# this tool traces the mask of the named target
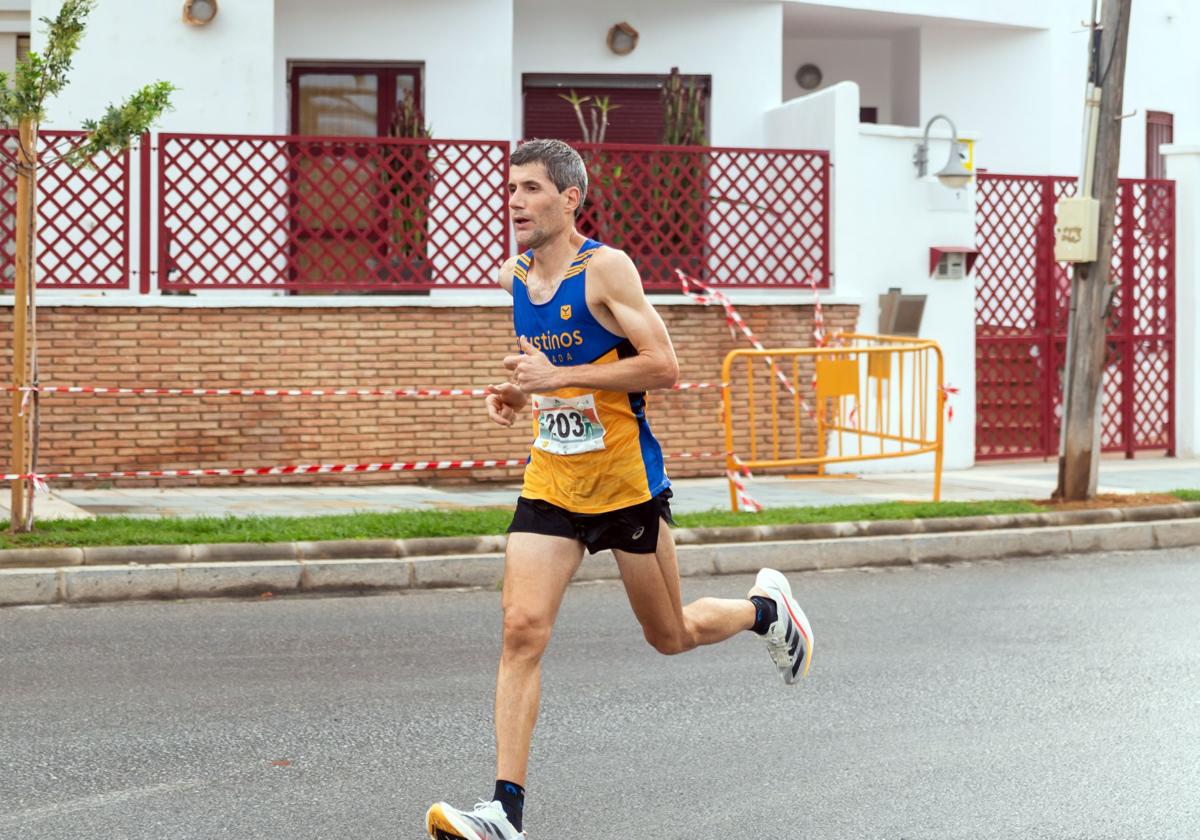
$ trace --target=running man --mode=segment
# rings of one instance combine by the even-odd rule
[[[670,488],[660,448],[645,418],[645,391],[674,386],[678,376],[677,360],[665,325],[645,297],[638,272],[626,253],[583,237],[574,227],[587,193],[587,173],[580,155],[560,140],[534,140],[519,147],[510,157],[509,206],[521,254],[502,265],[497,282],[513,296],[515,329],[520,351],[503,359],[511,381],[489,388],[485,401],[490,420],[509,427],[527,406],[532,408],[534,440],[508,538],[502,594],[503,638],[495,697],[496,777],[494,795],[468,812],[437,802],[427,812],[427,830],[434,840],[513,840],[521,837],[528,756],[540,701],[540,665],[566,588],[587,551],[612,549],[631,605],[647,641],[662,654],[677,654],[751,630],[764,637],[771,657],[787,685],[807,674],[812,654],[812,632],[782,573],[764,568],[746,599],[703,598],[684,606],[671,529]]]

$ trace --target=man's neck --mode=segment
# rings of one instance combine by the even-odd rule
[[[561,277],[582,246],[586,238],[577,232],[573,226],[541,247],[534,249],[533,256],[534,271],[541,280],[551,282]]]

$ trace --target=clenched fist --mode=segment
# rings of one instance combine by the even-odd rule
[[[560,383],[561,372],[548,358],[545,354],[533,346],[526,337],[521,336],[518,343],[523,353],[505,357],[504,365],[512,374],[513,383],[525,394],[550,392],[563,386]]]

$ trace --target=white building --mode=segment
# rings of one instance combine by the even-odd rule
[[[711,144],[754,147],[768,141],[767,112],[805,93],[795,75],[804,64],[819,68],[818,90],[846,80],[859,84],[861,108],[873,110],[877,123],[915,127],[940,112],[982,138],[976,164],[997,171],[1071,175],[1078,166],[1088,0],[855,0],[804,2],[745,0],[665,0],[596,4],[573,0],[353,0],[337,4],[308,0],[226,0],[208,26],[185,26],[178,3],[157,3],[153,12],[135,0],[107,0],[94,14],[72,84],[51,112],[53,123],[73,126],[122,91],[157,77],[180,86],[176,110],[163,122],[166,130],[285,133],[294,126],[289,84],[297,67],[328,65],[399,68],[414,70],[435,136],[464,139],[520,138],[523,126],[522,92],[557,75],[569,83],[591,73],[607,84],[666,73],[670,67],[711,78]],[[1141,0],[1134,6],[1127,80],[1122,176],[1146,175],[1146,120],[1151,111],[1171,114],[1180,138],[1200,133],[1200,101],[1193,94],[1200,77],[1200,54],[1189,45],[1200,30],[1200,7],[1177,0]],[[17,9],[27,8],[35,20],[56,10],[56,0],[12,0],[0,4],[0,64],[7,43],[12,62],[19,34],[30,28]],[[641,34],[633,53],[616,56],[605,43],[608,29],[625,20]]]
[[[975,244],[974,195],[916,179],[910,158],[922,127],[936,113],[951,117],[964,137],[975,140],[974,165],[992,172],[1072,176],[1079,167],[1090,0],[620,0],[604,4],[562,0],[221,0],[217,16],[203,27],[183,23],[180,1],[148,4],[141,0],[106,0],[94,14],[69,87],[50,109],[51,125],[72,128],[130,90],[157,78],[177,84],[176,108],[161,121],[165,131],[270,134],[381,134],[401,90],[415,90],[436,138],[518,140],[553,117],[545,110],[565,88],[607,90],[626,105],[613,115],[613,135],[634,140],[658,129],[639,123],[638,96],[652,96],[672,66],[700,82],[708,94],[707,141],[716,146],[828,149],[833,163],[832,299],[861,305],[860,330],[874,332],[877,294],[891,287],[929,296],[923,335],[938,339],[947,352],[947,380],[962,390],[947,466],[965,466],[974,459],[974,290],[970,282],[930,279],[929,247]],[[1177,142],[1172,172],[1188,173],[1179,195],[1179,324],[1196,323],[1196,265],[1190,240],[1198,223],[1194,192],[1200,184],[1200,152],[1181,144],[1200,142],[1200,49],[1200,5],[1179,0],[1137,0],[1131,25],[1121,160],[1123,178],[1164,177],[1160,144]],[[0,64],[33,19],[54,14],[57,0],[0,1]],[[1200,390],[1184,378],[1177,383],[1179,451],[1200,451]],[[1188,329],[1180,329],[1177,370],[1200,370],[1200,351]],[[611,27],[626,22],[639,33],[635,49],[620,56],[607,43]],[[32,46],[39,48],[40,27],[33,26]]]

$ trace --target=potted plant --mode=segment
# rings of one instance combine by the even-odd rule
[[[427,292],[432,283],[432,265],[428,252],[429,241],[427,227],[437,179],[436,150],[427,143],[385,144],[382,169],[384,209],[382,231],[376,249],[379,256],[372,259],[375,275],[381,282],[409,287],[406,291]],[[387,136],[391,138],[427,140],[433,136],[412,90],[405,90],[390,123]]]
[[[676,266],[697,277],[702,276],[708,164],[707,155],[682,155],[666,152],[652,160],[650,168],[653,223],[646,227],[652,254],[646,266],[649,275],[658,281],[673,285],[673,270]],[[705,102],[703,86],[697,79],[683,79],[677,67],[672,67],[662,90],[663,124],[662,146],[700,147],[706,145]],[[672,259],[678,260],[679,265],[666,264]]]

